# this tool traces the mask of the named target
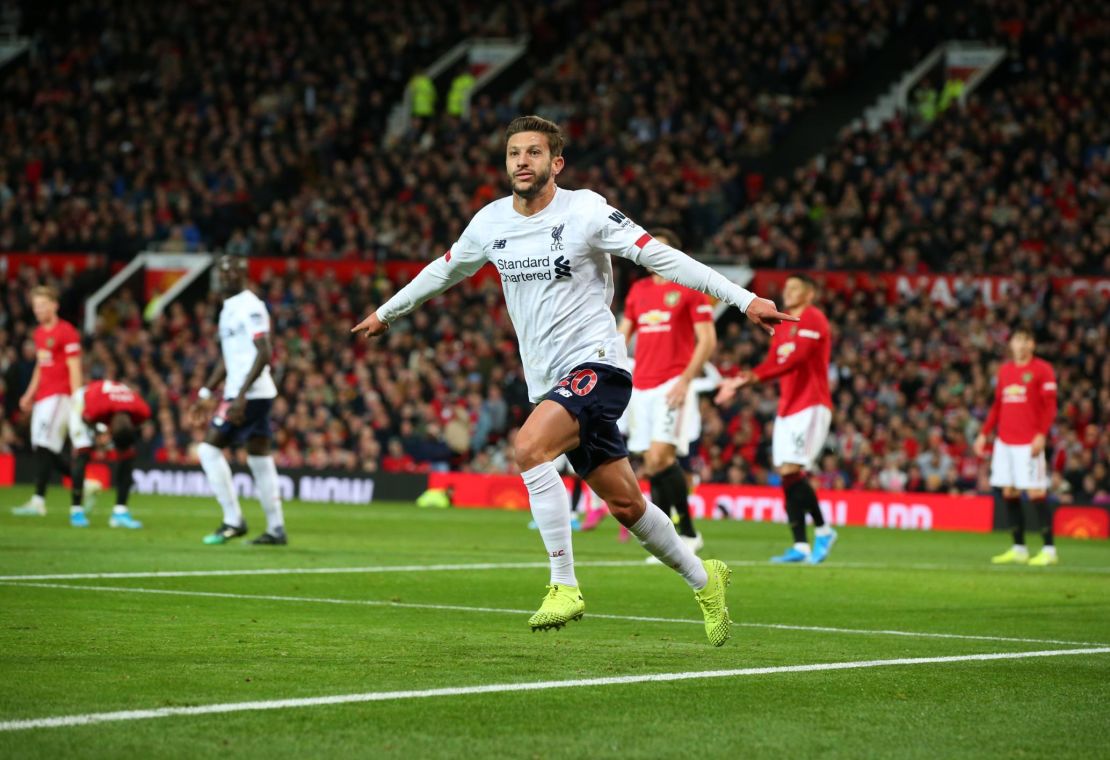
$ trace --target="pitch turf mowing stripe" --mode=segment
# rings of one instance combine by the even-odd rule
[[[277,568],[76,573],[0,575],[0,581],[95,580],[164,578],[337,574],[416,573],[427,572],[459,572],[516,569],[549,569],[549,563],[543,562],[431,564],[427,565],[395,565],[313,568]],[[838,569],[895,571],[922,570],[1033,573],[1051,572],[1056,574],[1065,573],[1101,574],[1110,573],[1110,567],[1085,566],[1030,570],[1024,567],[962,564],[830,562],[818,567],[804,563],[779,565],[783,572],[789,572],[791,567],[808,568],[801,572]],[[658,566],[648,565],[641,560],[589,560],[576,562],[577,567],[614,568],[641,568],[657,571]],[[749,560],[724,560],[730,567],[768,567],[770,562]]]
[[[308,597],[165,589],[0,581],[0,586],[164,595],[263,601],[366,606],[521,615],[532,615],[533,610],[425,603],[411,603],[377,600]],[[734,621],[734,626],[754,628],[862,635],[873,635],[1041,644],[1056,644],[1094,647],[1107,646],[1099,642],[1088,642],[1052,639],[1010,637],[932,632],[921,632],[879,629],[859,629]],[[655,623],[704,625],[704,620],[597,613],[590,612],[590,618]]]
[[[552,681],[494,684],[407,691],[375,692],[317,697],[133,710],[29,719],[0,722],[0,732],[88,725],[111,722],[141,720],[177,716],[188,716],[310,707],[318,706],[470,695],[680,681],[687,680],[729,678],[781,674],[864,669],[886,667],[1010,660],[1045,657],[1104,654],[1110,653],[1110,647],[980,654],[936,657],[906,658],[706,671],[699,671]]]
[[[203,577],[334,574],[358,574],[478,571],[513,569],[549,569],[549,562],[436,564],[432,565],[391,565],[329,568],[280,568],[178,571],[83,573],[25,575],[0,575],[0,581],[131,579]],[[615,560],[611,561],[589,561],[577,562],[575,566],[592,567],[641,567],[645,565],[644,561]]]

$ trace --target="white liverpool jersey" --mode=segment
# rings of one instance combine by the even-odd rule
[[[498,269],[511,321],[516,331],[531,400],[538,401],[563,377],[579,364],[594,362],[627,369],[627,354],[610,306],[614,291],[610,253],[633,260],[672,280],[707,293],[746,309],[754,295],[676,250],[657,242],[638,225],[592,191],[557,189],[551,202],[538,213],[526,217],[514,210],[511,196],[494,201],[478,212],[456,243],[378,310],[378,317],[387,324],[476,271],[488,261]]]
[[[224,301],[218,321],[221,346],[226,372],[224,387],[224,399],[232,399],[238,396],[258,353],[254,341],[258,336],[270,334],[270,319],[265,303],[249,290],[244,291]],[[245,394],[247,399],[271,399],[276,397],[277,391],[268,364]]]

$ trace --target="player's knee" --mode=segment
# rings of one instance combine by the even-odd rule
[[[525,472],[549,461],[553,461],[555,457],[549,454],[545,442],[540,437],[522,429],[518,434],[514,442],[514,456],[517,467],[520,472]]]
[[[621,523],[628,526],[633,524],[642,517],[647,505],[642,495],[637,491],[636,493],[623,494],[612,497],[606,501],[611,514]]]
[[[268,456],[270,453],[270,439],[263,437],[250,438],[247,442],[247,451],[250,456]]]

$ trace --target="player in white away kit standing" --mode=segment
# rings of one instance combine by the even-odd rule
[[[198,400],[193,412],[193,420],[201,425],[215,411],[205,441],[197,448],[201,465],[223,511],[223,521],[214,533],[204,538],[205,544],[222,544],[246,534],[247,528],[232,481],[232,471],[222,451],[230,445],[246,443],[248,462],[266,518],[267,530],[250,543],[258,545],[283,545],[287,543],[276,465],[270,451],[272,437],[270,413],[277,390],[269,369],[272,352],[269,315],[265,303],[246,286],[246,259],[223,255],[217,265],[224,301],[219,317],[219,332],[222,356],[205,386],[198,390]],[[216,407],[212,390],[224,381],[223,401]]]
[[[389,324],[475,272],[488,261],[499,271],[511,320],[517,333],[530,396],[536,406],[514,441],[516,459],[530,498],[530,506],[550,559],[550,590],[530,622],[533,631],[560,627],[584,614],[584,601],[575,575],[567,494],[554,462],[563,453],[596,493],[607,502],[611,513],[640,540],[647,550],[680,574],[694,590],[704,616],[709,641],[719,647],[731,634],[725,595],[730,570],[720,560],[701,561],[679,537],[670,519],[643,499],[616,423],[628,403],[631,390],[625,346],[609,307],[614,290],[610,253],[625,257],[663,276],[738,306],[756,323],[771,331],[771,324],[793,319],[704,265],[659,242],[592,191],[559,189],[553,181],[564,167],[562,133],[556,124],[536,116],[516,118],[506,131],[506,166],[513,194],[479,210],[455,245],[351,331],[373,336],[385,333]]]
[[[1012,360],[1003,364],[999,369],[993,405],[974,444],[976,455],[984,455],[989,434],[997,427],[991,462],[990,486],[1001,488],[1010,521],[1014,544],[1011,549],[991,559],[996,564],[1054,565],[1058,563],[1052,527],[1052,513],[1046,501],[1048,478],[1045,450],[1046,439],[1057,414],[1057,385],[1054,371],[1049,363],[1034,356],[1035,340],[1031,328],[1019,327],[1013,331],[1009,341]],[[1025,522],[1021,502],[1021,491],[1026,492],[1041,522],[1044,545],[1042,552],[1030,560],[1024,537]]]

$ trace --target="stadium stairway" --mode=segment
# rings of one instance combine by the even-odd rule
[[[946,16],[945,7],[957,5],[951,0],[944,0],[938,3],[914,3],[897,25],[873,59],[835,90],[820,96],[817,101],[790,129],[770,153],[745,162],[745,172],[763,175],[767,181],[786,176],[835,143],[839,132],[858,118],[911,67],[946,37],[939,20]]]

